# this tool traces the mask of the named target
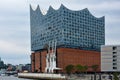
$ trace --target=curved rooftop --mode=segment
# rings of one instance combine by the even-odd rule
[[[87,9],[89,8],[85,8],[81,10],[72,10],[66,7],[62,4],[61,5],[58,9],[55,9],[51,6],[50,5],[47,11],[45,11],[41,9],[40,8],[38,4],[36,8],[37,9],[33,9],[33,8],[30,4],[30,10],[32,10],[34,12],[38,12],[39,11],[43,16],[47,15],[50,11],[58,11],[62,9],[63,8],[69,11],[74,12],[85,12],[89,14],[95,18],[100,19],[100,18],[104,18],[104,16],[100,17],[96,17]]]
[[[87,8],[85,8],[81,10],[71,10],[67,8],[62,4],[61,5],[58,9],[55,9],[51,6],[49,6],[48,11],[47,9],[46,14],[37,4],[37,7],[33,6],[34,8],[30,5],[30,13],[31,37],[31,41],[32,45],[31,46],[31,50],[36,51],[44,48],[44,45],[49,43],[50,39],[51,40],[57,39],[57,46],[64,47],[75,48],[79,48],[87,50],[95,50],[100,51],[100,45],[104,45],[105,41],[104,32],[105,34],[104,30],[105,22],[104,17],[97,18],[93,15],[90,12]]]

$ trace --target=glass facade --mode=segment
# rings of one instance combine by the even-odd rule
[[[33,10],[30,6],[30,17],[31,35],[31,50],[34,51],[40,50],[45,48],[46,45],[48,45],[48,42],[56,39],[57,41],[57,47],[64,47],[73,48],[77,48],[85,50],[93,50],[100,51],[100,46],[105,44],[105,24],[104,17],[98,18],[94,17],[89,11],[86,7],[85,9],[78,11],[73,11],[68,9],[63,5],[62,4],[58,10],[55,10],[50,6],[46,14],[44,16],[40,10],[39,5],[36,10]]]

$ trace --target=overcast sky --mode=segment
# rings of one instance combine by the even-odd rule
[[[94,16],[99,17],[105,16],[105,36],[106,40],[105,41],[106,45],[118,44],[119,46],[120,42],[120,4],[120,0],[0,0],[0,56],[5,63],[17,64],[24,63],[30,63],[30,25],[30,21],[29,14],[30,16],[29,9],[29,5],[31,4],[35,10],[35,8],[38,3],[40,7],[43,11],[47,11],[49,6],[51,5],[54,9],[58,9],[60,7],[61,3],[71,10],[80,10],[86,8],[90,9],[89,10]]]

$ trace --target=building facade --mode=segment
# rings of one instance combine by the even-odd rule
[[[60,72],[65,72],[65,68],[66,66],[71,64],[76,66],[77,65],[79,64],[83,66],[87,66],[98,65],[98,67],[97,71],[100,71],[100,46],[105,44],[105,32],[104,28],[105,24],[104,17],[98,18],[94,17],[89,11],[86,7],[85,9],[78,11],[74,11],[70,10],[63,5],[62,4],[58,10],[53,9],[51,6],[50,6],[46,14],[43,14],[38,5],[36,9],[34,11],[30,5],[30,16],[31,36],[31,51],[33,51],[32,55],[31,53],[31,58],[32,72],[52,72],[57,69],[59,69],[62,71]],[[52,41],[56,41],[55,45],[54,45]],[[92,71],[92,69],[88,69],[88,71]]]
[[[63,5],[62,4],[58,10],[53,9],[51,6],[50,6],[46,14],[43,14],[40,10],[39,5],[34,11],[31,6],[30,9],[30,17],[31,35],[31,50],[34,51],[38,51],[43,49],[47,46],[49,41],[51,41],[55,39],[57,40],[57,47],[75,48],[77,48],[85,50],[91,50],[100,51],[100,46],[105,44],[105,32],[104,28],[105,24],[104,17],[98,18],[94,17],[89,11],[86,7],[85,9],[78,11],[74,11],[70,10]]]
[[[57,48],[56,53],[56,67],[61,69],[57,70],[60,72],[66,72],[65,70],[66,66],[70,65],[71,64],[75,66],[79,64],[83,66],[87,66],[89,67],[87,71],[89,72],[93,72],[93,69],[90,67],[94,65],[98,65],[97,73],[98,72],[100,72],[101,71],[100,66],[101,68],[100,56],[100,52],[94,51],[82,50],[78,49],[64,48]],[[31,54],[32,71],[33,72],[46,72],[45,69],[47,65],[46,64],[46,55],[48,54],[47,51],[48,50],[43,50],[45,51],[38,51]]]
[[[102,46],[101,47],[101,71],[102,71],[105,72],[103,71],[108,72],[118,72],[116,71],[120,72],[120,45],[104,45]]]

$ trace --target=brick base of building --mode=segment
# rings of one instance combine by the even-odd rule
[[[64,48],[57,48],[56,54],[57,60],[57,67],[62,69],[61,70],[60,72],[65,72],[65,68],[66,66],[71,64],[75,66],[79,64],[83,66],[87,66],[89,67],[87,71],[89,72],[93,72],[93,69],[91,68],[90,67],[94,65],[98,65],[98,69],[97,70],[99,73],[100,69],[100,65],[101,67],[100,62],[100,52],[95,51],[83,50],[78,49]],[[31,60],[32,68],[32,72],[45,72],[46,62],[46,58],[47,50],[43,50],[45,51],[38,51],[34,53],[31,54]]]

